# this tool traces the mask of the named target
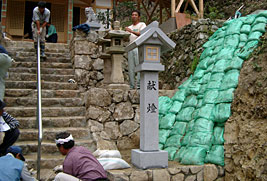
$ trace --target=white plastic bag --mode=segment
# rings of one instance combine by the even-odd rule
[[[105,169],[103,170],[119,169],[123,169],[130,168],[130,166],[127,162],[120,158],[99,158],[98,160],[103,167]]]
[[[100,158],[121,158],[121,155],[119,151],[117,150],[99,150],[97,149],[93,154],[95,157]]]

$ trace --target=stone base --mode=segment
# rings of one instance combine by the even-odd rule
[[[111,89],[119,89],[126,90],[130,89],[130,86],[126,84],[108,84],[104,86],[106,87],[104,88]]]
[[[133,165],[141,169],[156,168],[167,168],[168,166],[168,152],[166,151],[158,150],[160,151],[146,152],[142,151],[138,149],[133,149],[131,152],[131,160]]]

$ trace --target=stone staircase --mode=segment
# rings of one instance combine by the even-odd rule
[[[58,151],[54,141],[56,133],[63,131],[67,131],[71,133],[75,139],[76,145],[80,145],[87,146],[92,152],[95,148],[86,123],[84,101],[82,95],[78,89],[77,83],[68,83],[68,79],[74,79],[74,70],[70,58],[68,44],[50,44],[46,43],[46,53],[47,59],[41,63],[42,95],[43,139],[42,145],[41,174],[43,178],[47,173],[51,172],[51,168],[62,163],[64,158]],[[18,140],[15,144],[22,147],[29,166],[36,169],[37,150],[38,140],[38,129],[36,126],[36,109],[37,103],[36,76],[37,67],[35,51],[33,47],[33,42],[19,42],[12,41],[7,43],[6,47],[11,56],[16,61],[9,70],[9,76],[6,82],[5,102],[7,103],[6,111],[20,121],[20,136]]]

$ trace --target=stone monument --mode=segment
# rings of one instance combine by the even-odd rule
[[[115,22],[114,25],[115,29],[108,32],[106,36],[103,38],[107,39],[111,39],[110,45],[111,46],[106,48],[106,53],[111,55],[111,69],[110,80],[110,84],[105,87],[109,88],[116,89],[118,88],[123,89],[129,89],[129,85],[124,83],[124,78],[122,68],[123,55],[125,52],[124,41],[126,41],[129,39],[130,33],[129,33],[125,31],[119,30],[120,24],[119,22]],[[106,66],[105,64],[104,67]]]
[[[85,14],[87,18],[87,21],[85,23],[89,25],[90,29],[90,30],[94,31],[98,30],[101,26],[101,25],[98,21],[94,12],[93,8],[92,7],[88,7],[86,8],[85,9]]]
[[[153,22],[140,32],[141,34],[136,40],[126,47],[127,52],[137,47],[138,47],[139,57],[140,63],[135,69],[136,72],[140,72],[141,76],[140,85],[140,149],[133,149],[131,153],[131,160],[133,164],[137,167],[142,169],[153,168],[163,168],[168,167],[168,151],[159,150],[159,135],[158,108],[158,93],[159,89],[158,82],[158,72],[164,70],[164,66],[160,62],[160,56],[161,52],[171,49],[175,48],[175,43],[164,34],[162,30],[158,26],[158,22]]]

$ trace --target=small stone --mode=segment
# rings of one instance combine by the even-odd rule
[[[225,181],[224,177],[219,177],[221,178],[217,178],[216,181]]]
[[[129,102],[123,102],[116,105],[115,110],[113,114],[114,119],[118,121],[118,120],[122,120],[131,119],[134,117],[134,111],[132,107],[132,104]]]
[[[111,97],[107,91],[106,89],[96,88],[92,88],[88,90],[85,97],[85,103],[86,107],[89,107],[90,105],[101,106],[99,107],[108,106],[111,104]]]
[[[196,175],[189,175],[191,176],[187,176],[185,180],[186,181],[195,181],[196,179]]]
[[[139,107],[135,109],[135,112],[134,121],[138,123],[139,125],[140,123],[140,111]]]
[[[184,179],[184,174],[180,173],[181,174],[178,174],[172,177],[171,181],[183,181]]]
[[[191,172],[194,174],[195,174],[202,170],[203,168],[203,166],[194,166],[190,167]]]
[[[153,170],[153,181],[170,181],[170,176],[167,170],[166,169],[162,169],[160,170]]]
[[[102,124],[98,122],[93,120],[89,120],[89,125],[92,133],[93,132],[101,132],[103,129],[103,125]]]
[[[174,175],[181,172],[181,169],[179,168],[168,168],[169,173],[172,175]]]
[[[207,181],[212,181],[216,180],[216,179],[218,176],[218,170],[215,165],[208,164],[204,166],[204,180]]]
[[[105,123],[104,129],[107,134],[110,135],[111,140],[112,139],[116,139],[120,137],[121,135],[120,130],[119,132],[119,127],[117,122],[109,122]]]
[[[102,70],[104,66],[104,60],[99,58],[95,59],[95,60],[93,64],[94,71],[95,70]]]
[[[129,177],[126,175],[125,175],[123,171],[119,170],[107,170],[107,176],[109,180],[120,181],[129,181]]]
[[[225,172],[224,167],[220,166],[218,166],[219,174],[219,176],[223,177],[224,175],[225,177]]]
[[[122,137],[117,140],[117,146],[119,150],[123,150],[130,149],[138,148],[136,145],[136,144],[133,140],[128,137],[124,136],[125,137]]]
[[[102,150],[118,150],[118,149],[115,142],[112,141],[102,140],[101,139],[97,141],[97,149]]]
[[[104,131],[103,130],[100,134],[100,136],[101,138],[106,140],[110,140],[110,136]]]
[[[124,91],[120,89],[112,89],[108,90],[108,91],[112,97],[112,102],[118,103],[123,101],[124,93]]]
[[[188,174],[189,172],[189,167],[188,166],[185,166],[181,167],[181,169],[184,174]]]
[[[124,135],[128,135],[132,133],[138,129],[139,128],[139,124],[138,124],[135,122],[130,120],[126,120],[120,124],[120,131],[122,134],[122,135],[126,136]]]
[[[204,179],[204,175],[203,177],[204,171],[202,169],[201,171],[197,173],[197,181],[203,181]]]
[[[139,92],[136,90],[130,90],[129,92],[129,96],[131,103],[135,104],[139,104],[140,100],[139,99]]]
[[[147,181],[148,180],[148,176],[146,172],[147,171],[133,171],[130,177],[130,180],[133,181]]]

